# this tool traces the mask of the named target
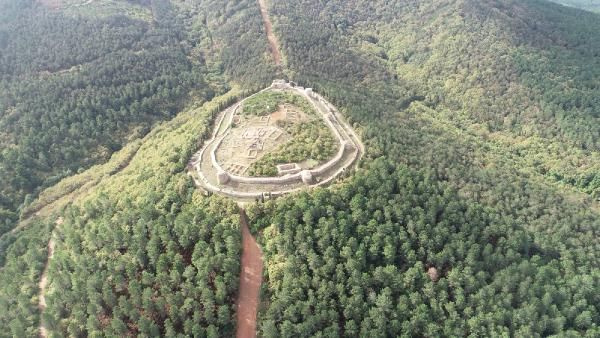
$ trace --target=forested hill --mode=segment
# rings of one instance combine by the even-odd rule
[[[204,1],[191,4],[165,0],[139,1],[32,1],[0,0],[0,178],[0,234],[13,227],[22,210],[32,201],[40,190],[56,183],[62,178],[106,160],[127,142],[145,135],[157,121],[171,118],[190,100],[208,100],[228,89],[230,80],[242,80],[250,86],[267,83],[273,76],[272,68],[264,56],[260,18],[253,20],[256,9],[245,4],[225,4],[218,1]],[[239,21],[244,20],[245,29]]]
[[[600,321],[599,298],[600,258],[597,253],[600,217],[597,199],[600,195],[600,103],[597,96],[600,79],[600,47],[597,35],[600,25],[597,15],[542,1],[483,0],[421,1],[301,1],[272,3],[271,14],[292,77],[325,93],[362,128],[367,147],[366,172],[338,191],[313,193],[299,198],[291,197],[254,210],[250,219],[258,231],[266,254],[268,307],[262,312],[259,326],[263,336],[389,336],[419,332],[426,336],[508,336],[597,335]],[[433,266],[442,277],[437,283],[425,273]],[[587,285],[581,288],[568,289],[570,285]]]
[[[0,327],[9,328],[1,335],[36,336],[40,322],[57,336],[232,336],[239,268],[239,227],[235,204],[221,197],[201,195],[185,172],[186,163],[199,146],[217,112],[275,76],[285,76],[319,92],[334,103],[360,133],[367,150],[357,170],[325,189],[311,190],[248,207],[249,223],[264,253],[264,280],[257,328],[261,337],[459,336],[600,336],[600,98],[600,48],[598,15],[540,0],[319,0],[269,1],[268,11],[282,55],[281,75],[274,67],[256,1],[115,1],[96,18],[78,0],[50,1],[52,10],[27,2],[0,0],[0,9],[32,11],[37,21],[28,22],[38,34],[56,26],[54,39],[73,36],[72,24],[88,34],[98,31],[116,37],[81,39],[82,49],[70,39],[57,45],[80,52],[70,55],[27,32],[20,20],[2,21],[0,37],[2,77],[0,129],[2,178],[3,219],[9,228],[25,195],[79,168],[100,161],[124,144],[108,162],[60,180],[21,211],[37,216],[20,223],[19,231],[0,236]],[[47,307],[42,314],[38,308],[38,283],[47,257],[48,238],[55,238],[55,253],[48,267]],[[130,84],[134,95],[148,95],[148,111],[139,108],[145,100],[122,97]],[[22,37],[8,40],[9,25],[19,26]],[[158,7],[172,13],[157,20]],[[46,155],[58,158],[42,167]],[[41,45],[48,53],[37,51],[31,44]],[[119,41],[137,48],[120,48]],[[68,136],[54,139],[57,130]],[[84,44],[95,41],[106,48]]]
[[[291,73],[317,85],[334,95],[338,88],[353,86],[357,94],[375,92],[387,99],[372,102],[357,98],[354,102],[360,103],[355,118],[372,122],[379,115],[407,108],[411,102],[419,103],[436,111],[438,118],[470,133],[481,136],[496,148],[504,150],[525,169],[550,182],[560,182],[597,197],[600,184],[598,161],[600,134],[597,91],[600,77],[600,43],[596,36],[600,23],[595,14],[569,9],[543,1],[445,1],[440,4],[427,1],[389,4],[383,1],[318,4],[307,0],[289,4],[275,4],[273,11]],[[307,11],[321,19],[313,23],[303,20],[302,12]],[[344,92],[345,101],[352,99]],[[374,114],[365,114],[364,109]]]

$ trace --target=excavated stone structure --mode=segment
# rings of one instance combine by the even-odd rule
[[[310,88],[304,88],[282,80],[275,80],[272,85],[260,92],[271,90],[284,90],[291,91],[307,99],[313,106],[338,141],[338,150],[332,158],[313,169],[303,169],[295,163],[284,164],[278,166],[279,177],[251,177],[227,171],[218,160],[216,153],[231,130],[234,121],[239,121],[239,109],[244,100],[225,110],[219,117],[212,138],[206,142],[200,151],[193,156],[189,166],[194,169],[193,176],[198,185],[208,192],[221,194],[240,199],[264,198],[265,196],[274,197],[308,187],[325,185],[330,183],[347,169],[356,163],[364,151],[364,147],[355,132],[343,119],[337,110],[325,99]],[[270,137],[274,132],[262,127],[255,130],[244,131],[250,137],[258,139],[258,133],[265,137]],[[241,154],[248,157],[256,154]],[[232,165],[226,167],[232,169]]]

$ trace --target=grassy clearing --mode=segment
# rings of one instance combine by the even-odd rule
[[[311,104],[304,98],[298,95],[289,92],[275,91],[267,91],[257,94],[257,95],[246,100],[243,107],[243,114],[250,115],[263,116],[268,115],[276,111],[281,104],[291,104],[299,108],[308,115],[317,115]]]

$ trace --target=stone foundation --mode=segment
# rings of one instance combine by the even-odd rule
[[[301,172],[301,178],[303,183],[309,185],[313,183],[314,182],[314,178],[312,174],[309,170],[305,170]]]
[[[267,194],[274,197],[311,187],[328,185],[359,159],[363,152],[363,147],[357,135],[346,122],[338,117],[338,111],[322,97],[310,89],[291,85],[283,80],[276,80],[271,87],[264,90],[292,90],[309,100],[312,105],[322,118],[324,123],[330,128],[339,142],[338,152],[324,164],[310,170],[304,170],[296,163],[290,163],[277,166],[279,176],[269,177],[253,177],[245,176],[246,167],[228,163],[223,165],[225,170],[217,160],[216,151],[230,131],[231,125],[234,121],[233,116],[238,115],[238,110],[243,101],[224,111],[216,126],[212,137],[193,159],[192,163],[199,179],[195,182],[208,191],[242,199],[256,198]],[[264,126],[255,130],[247,130],[244,136],[250,138],[263,137],[267,139],[276,139],[280,136]],[[250,145],[246,150],[239,149],[242,156],[246,155],[253,156],[246,151],[254,151],[260,147],[259,143]],[[229,127],[224,126],[224,120],[229,121]]]
[[[230,179],[230,175],[226,172],[221,170],[217,174],[217,180],[220,185],[223,185],[228,183]]]

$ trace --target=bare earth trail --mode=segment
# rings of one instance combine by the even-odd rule
[[[269,16],[266,3],[266,0],[258,0],[259,6],[268,40],[271,53],[274,59],[274,61],[277,66],[281,66],[281,61],[282,57],[279,48],[279,44],[276,36],[274,35],[271,22]]]
[[[43,313],[46,308],[45,294],[48,281],[47,279],[49,264],[54,254],[55,247],[55,243],[52,232],[47,246],[48,250],[48,257],[45,264],[38,286],[39,286],[38,307],[40,312],[40,324],[39,329],[40,333],[40,337],[46,338],[48,335],[47,328],[45,327],[41,318],[41,314]],[[56,222],[57,227],[61,225],[63,221],[60,217]]]
[[[248,227],[247,217],[244,210],[240,206],[240,222],[242,229],[242,244],[241,269],[239,291],[237,303],[237,327],[236,338],[247,338],[256,337],[256,317],[257,317],[262,279],[263,264],[262,257],[262,252],[256,241],[251,234]]]

